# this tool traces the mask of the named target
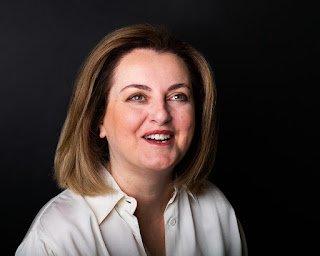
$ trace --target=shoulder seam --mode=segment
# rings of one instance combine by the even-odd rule
[[[45,212],[52,204],[55,200],[65,193],[68,190],[65,190],[63,191],[48,201],[46,204],[40,211],[36,217],[35,222],[31,224],[32,226],[30,231],[36,231],[36,228],[38,225],[42,216]]]
[[[35,230],[34,232],[36,232],[39,238],[43,243],[45,248],[47,247],[48,248],[55,254],[53,255],[63,255],[63,253],[59,250],[58,246],[55,245],[54,242],[53,242],[48,238],[47,237],[44,233],[45,232],[43,232],[39,230]]]

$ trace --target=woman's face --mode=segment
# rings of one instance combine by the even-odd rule
[[[187,67],[182,59],[171,53],[158,53],[149,49],[135,49],[124,56],[116,67],[110,90],[106,112],[100,128],[100,137],[108,140],[111,166],[117,164],[127,168],[134,168],[154,170],[171,170],[183,158],[189,147],[194,133],[195,123],[195,115],[191,81]]]

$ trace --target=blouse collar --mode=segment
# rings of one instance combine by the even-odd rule
[[[121,199],[127,196],[120,188],[110,173],[103,167],[101,167],[100,171],[99,171],[105,181],[112,190],[108,193],[104,195],[98,196],[85,196],[84,198],[93,211],[97,218],[99,225],[101,224],[101,223],[108,215]]]
[[[102,222],[116,206],[127,211],[133,215],[135,211],[137,206],[137,202],[135,198],[129,196],[121,190],[111,174],[107,171],[105,167],[101,167],[100,172],[101,175],[105,181],[112,190],[108,193],[104,195],[98,196],[84,196],[84,198],[94,213],[96,217],[99,224],[99,226]],[[178,189],[174,186],[174,192],[166,207],[173,203],[178,193]]]

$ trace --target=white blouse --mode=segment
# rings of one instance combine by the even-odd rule
[[[103,196],[91,197],[83,197],[68,189],[64,191],[48,202],[37,215],[24,239],[16,251],[16,255],[62,255],[85,255],[89,256],[100,255],[148,255],[141,237],[138,221],[134,214],[138,202],[133,198],[126,195],[119,187],[109,172],[104,170],[106,180],[115,192]],[[242,255],[242,243],[237,221],[233,208],[219,189],[214,184],[207,182],[207,192],[199,195],[193,194],[186,189],[175,189],[175,193],[168,203],[164,213],[166,255],[212,255],[216,256],[223,255]]]

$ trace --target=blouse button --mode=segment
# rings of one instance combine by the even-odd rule
[[[173,218],[172,218],[169,220],[169,224],[172,226],[174,226],[176,224],[176,220]]]

